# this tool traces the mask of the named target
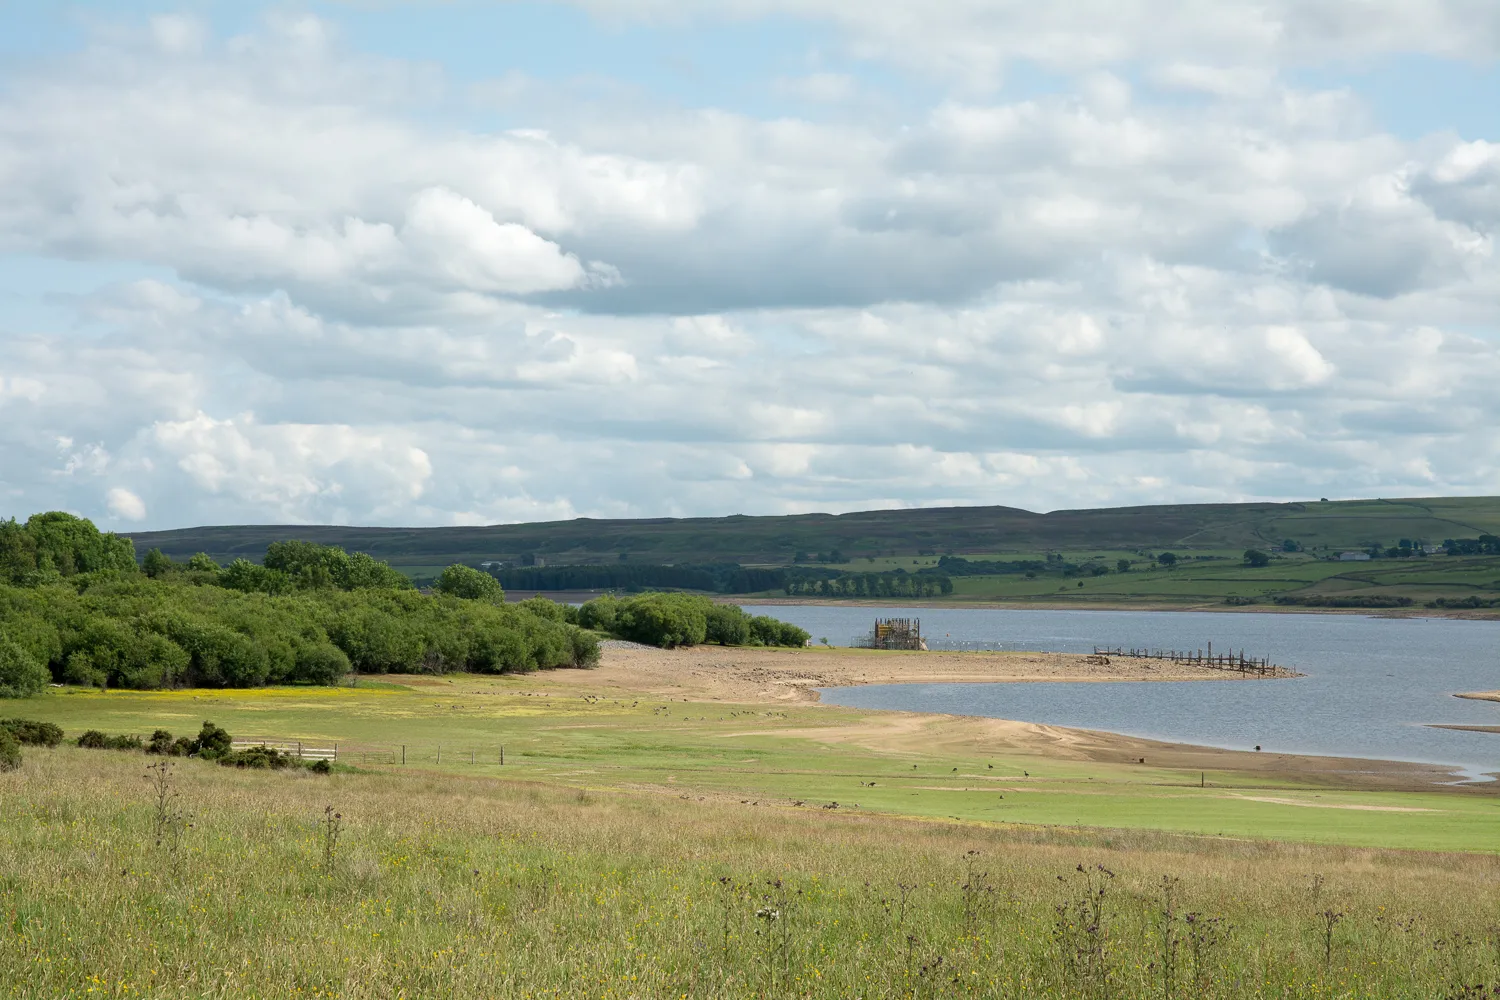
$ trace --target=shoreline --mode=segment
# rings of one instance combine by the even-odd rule
[[[1168,663],[1147,667],[1146,661],[1117,659],[1107,665],[1088,662],[1088,655],[1002,652],[880,652],[842,647],[787,649],[703,646],[672,650],[618,645],[607,647],[599,669],[550,675],[548,681],[566,688],[608,688],[672,700],[817,708],[828,713],[828,722],[779,733],[827,743],[848,743],[883,752],[907,751],[981,755],[996,752],[1020,752],[1048,758],[1180,771],[1195,779],[1205,772],[1235,772],[1261,781],[1351,789],[1493,793],[1500,782],[1474,782],[1456,766],[1375,759],[1236,750],[1015,720],[906,711],[856,709],[822,703],[817,688],[890,683],[1024,683],[1048,681],[1109,681],[1240,680],[1237,674],[1189,669]]]
[[[1120,602],[1116,601],[1082,602],[925,599],[852,599],[769,597],[753,597],[737,595],[711,595],[717,603],[765,606],[869,607],[874,608],[904,607],[955,610],[1133,611],[1162,613],[1177,612],[1242,614],[1249,613],[1323,615],[1349,615],[1380,618],[1424,618],[1458,620],[1500,620],[1500,609],[1388,608],[1328,608],[1272,604],[1230,605],[1219,603]]]

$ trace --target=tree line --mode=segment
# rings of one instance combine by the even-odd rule
[[[795,596],[846,598],[922,598],[949,595],[953,590],[952,580],[948,576],[921,573],[911,574],[898,570],[884,573],[845,573],[830,579],[788,581],[784,588],[786,595]]]
[[[488,574],[458,564],[445,569],[429,593],[420,593],[404,575],[367,555],[301,541],[274,542],[260,565],[240,558],[223,568],[203,553],[179,563],[152,549],[138,568],[130,540],[100,531],[88,520],[56,512],[34,516],[23,524],[0,520],[0,696],[30,696],[51,682],[142,689],[185,687],[248,687],[290,683],[333,684],[351,671],[374,673],[514,672],[595,665],[600,655],[598,631],[664,647],[707,641],[802,645],[807,635],[783,623],[753,618],[734,608],[721,610],[705,599],[650,593],[625,602],[592,602],[586,626],[580,609],[537,598],[507,605],[501,584]]]
[[[782,589],[790,578],[836,576],[836,571],[808,569],[748,568],[735,563],[674,565],[621,563],[593,565],[565,565],[549,567],[520,567],[497,570],[492,573],[504,588],[515,591],[563,591],[586,590],[640,591],[668,588],[726,594],[747,594]]]

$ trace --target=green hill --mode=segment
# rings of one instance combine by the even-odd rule
[[[842,553],[843,561],[907,555],[1036,553],[1051,550],[1224,550],[1275,546],[1290,538],[1310,549],[1366,548],[1374,544],[1391,545],[1401,538],[1438,543],[1444,539],[1500,532],[1500,497],[1475,497],[1285,503],[1175,505],[1034,512],[1005,507],[953,507],[778,516],[616,520],[590,519],[477,527],[401,528],[279,525],[215,526],[129,534],[140,552],[155,547],[178,559],[203,550],[222,562],[240,556],[258,561],[271,541],[296,538],[365,552],[411,570],[487,560],[515,561],[533,557],[552,565],[628,561],[645,563],[734,562],[749,565],[783,565],[799,553]]]

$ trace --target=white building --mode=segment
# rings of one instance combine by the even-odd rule
[[[1370,553],[1357,551],[1347,551],[1339,554],[1339,561],[1369,561],[1371,558]]]

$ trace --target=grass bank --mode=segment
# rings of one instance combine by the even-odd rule
[[[241,736],[342,744],[343,758],[374,768],[524,781],[590,792],[621,790],[719,804],[750,817],[766,810],[916,817],[946,821],[1117,828],[1374,847],[1490,852],[1500,846],[1500,798],[1487,789],[1446,790],[1442,770],[1397,764],[1223,751],[1013,722],[846,709],[803,700],[820,677],[874,676],[896,663],[989,663],[1026,677],[1054,664],[1012,654],[861,654],[854,651],[699,650],[609,652],[601,669],[536,675],[396,678],[355,688],[278,688],[252,691],[108,692],[69,690],[24,703],[28,716],[58,723],[71,734],[88,728],[146,734],[159,727],[190,734],[207,718]],[[1046,676],[1067,677],[1066,664]]]
[[[850,997],[1418,997],[1490,995],[1470,988],[1500,978],[1495,899],[1500,866],[1493,858],[1191,838],[1151,832],[1106,832],[910,820],[823,810],[749,809],[733,803],[431,772],[317,775],[235,771],[187,760],[170,773],[165,812],[138,756],[65,749],[30,751],[21,772],[0,776],[6,807],[0,821],[1,994],[16,997]]]

